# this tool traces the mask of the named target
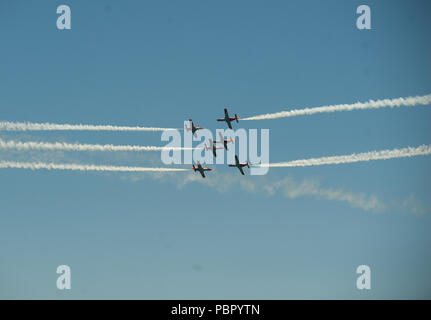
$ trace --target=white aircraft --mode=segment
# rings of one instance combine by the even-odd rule
[[[212,139],[209,139],[209,145],[211,146],[207,146],[205,143],[205,149],[208,150],[212,150],[212,152],[215,158],[216,156],[217,158],[216,149],[222,149],[225,147],[221,146],[215,146]]]
[[[227,150],[228,150],[227,142],[228,143],[234,143],[235,141],[235,139],[233,138],[229,139],[225,139],[220,131],[219,134],[220,140],[217,140],[213,142],[216,143],[223,143],[224,148]]]

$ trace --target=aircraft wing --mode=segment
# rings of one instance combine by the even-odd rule
[[[232,129],[231,121],[229,120],[230,121],[226,121],[229,128],[230,129]]]
[[[228,114],[227,108],[225,108],[224,111],[226,117],[229,117]]]
[[[242,167],[238,167],[238,168],[240,171],[242,175],[246,175],[245,174]]]
[[[223,143],[224,143],[224,139],[225,140],[221,132],[219,132],[219,135],[220,141],[218,142]]]
[[[205,178],[205,174],[203,170],[201,171],[200,172],[203,178]]]

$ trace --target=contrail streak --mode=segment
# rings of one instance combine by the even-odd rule
[[[197,148],[172,147],[145,146],[127,145],[114,145],[108,144],[104,145],[94,144],[83,144],[73,143],[57,142],[53,143],[45,142],[36,142],[32,141],[26,142],[17,141],[9,140],[11,141],[6,141],[0,138],[0,149],[4,150],[9,149],[14,149],[26,151],[31,150],[51,150],[74,151],[96,151],[105,152],[126,151],[130,151],[135,152],[144,151],[185,150],[193,150]]]
[[[9,131],[150,131],[152,132],[170,130],[177,130],[174,128],[142,127],[136,126],[124,126],[102,125],[87,125],[79,124],[75,125],[69,124],[38,123],[20,122],[14,122],[2,121],[0,124],[0,130]]]
[[[174,172],[189,171],[189,169],[175,168],[161,168],[141,167],[119,166],[106,166],[102,165],[82,164],[61,164],[38,162],[22,162],[0,161],[0,168],[12,168],[25,169],[38,170],[42,169],[51,170],[61,170],[84,171],[92,171],[115,172]]]
[[[331,105],[312,108],[298,109],[254,116],[242,119],[243,120],[264,120],[288,117],[307,115],[312,115],[318,113],[323,113],[358,110],[369,109],[376,109],[390,107],[390,108],[406,106],[428,105],[431,104],[431,94],[428,95],[394,99],[372,100],[363,103],[359,102],[352,104],[347,104]]]
[[[430,155],[431,153],[431,145],[422,145],[416,148],[410,147],[399,149],[375,151],[348,155],[314,158],[279,163],[261,164],[255,166],[266,167],[296,167],[315,166],[335,164],[340,164],[378,160],[384,160],[396,158],[411,157],[415,156]]]

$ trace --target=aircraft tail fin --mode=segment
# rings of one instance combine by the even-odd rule
[[[238,119],[240,118],[236,115],[238,114],[235,114],[235,119],[237,123],[239,123]]]

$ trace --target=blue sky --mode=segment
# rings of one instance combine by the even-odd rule
[[[240,176],[237,170],[218,165],[206,180],[190,178],[191,173],[168,175],[64,172],[5,169],[0,170],[0,298],[50,299],[129,298],[133,299],[220,298],[231,299],[341,298],[354,299],[431,298],[430,210],[430,157],[418,157],[342,165],[300,168],[273,168],[266,177]],[[0,120],[16,121],[180,127],[190,116],[198,124],[214,130],[224,125],[216,122],[226,106],[243,117],[297,108],[429,94],[431,90],[430,2],[424,1],[181,1],[51,1],[3,1],[0,5]],[[430,106],[387,110],[359,111],[271,120],[239,122],[242,128],[270,128],[270,160],[274,162],[430,144]],[[0,151],[1,160],[155,166],[161,164],[158,153],[97,153]],[[160,133],[78,132],[0,132],[1,139],[149,145],[162,145]],[[63,263],[72,269],[72,291],[56,290],[56,268]],[[372,30],[359,31],[356,27],[356,9],[361,3],[371,6]],[[356,290],[356,267],[363,264],[371,266],[372,290]],[[72,11],[72,30],[56,30],[57,5],[68,4]]]

